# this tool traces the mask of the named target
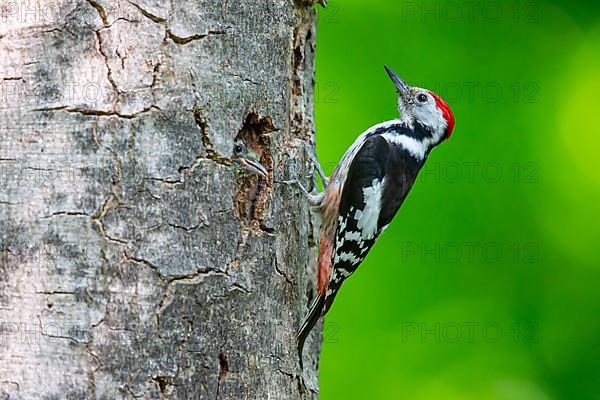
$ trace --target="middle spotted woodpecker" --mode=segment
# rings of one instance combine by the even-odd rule
[[[398,92],[398,108],[400,118],[375,125],[359,136],[346,152],[329,179],[325,177],[314,155],[313,160],[321,176],[325,188],[323,192],[309,195],[309,202],[323,215],[320,231],[317,280],[317,295],[297,334],[297,342],[301,365],[304,342],[319,318],[327,313],[343,283],[359,266],[379,236],[391,222],[408,194],[432,149],[451,136],[455,125],[454,116],[448,105],[437,95],[430,90],[408,86],[396,73],[385,67]]]

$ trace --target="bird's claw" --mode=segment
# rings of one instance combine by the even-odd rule
[[[277,182],[283,184],[288,185],[292,185],[298,187],[306,196],[310,195],[310,193],[302,184],[298,179],[295,179],[291,180],[279,181]]]
[[[328,185],[329,179],[323,170],[317,158],[313,146],[306,142],[305,147],[305,151],[307,152],[308,156],[311,161],[313,168],[313,176],[315,168],[325,188]]]
[[[320,207],[323,199],[324,192],[319,192],[313,184],[313,189],[309,191],[300,181],[297,176],[299,175],[296,171],[296,163],[294,159],[287,153],[284,154],[289,158],[292,159],[291,174],[295,178],[291,179],[282,181],[277,181],[277,183],[296,186],[302,193],[306,198],[312,207]],[[312,182],[314,175],[314,170],[313,173],[305,177],[307,179]]]
[[[287,152],[283,154],[291,161],[290,171],[290,175],[295,178],[291,179],[278,182],[280,183],[290,185],[294,185],[301,189],[305,194],[311,193],[303,186],[298,178],[297,168],[295,159]],[[309,174],[304,177],[306,179],[311,179],[313,175]]]

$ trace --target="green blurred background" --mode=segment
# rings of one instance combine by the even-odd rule
[[[410,83],[433,89],[446,99],[455,113],[457,123],[453,138],[434,150],[404,206],[356,274],[348,280],[325,322],[320,378],[321,399],[600,399],[600,129],[600,7],[598,2],[579,3],[569,1],[477,2],[366,0],[337,0],[318,12],[316,103],[317,150],[328,173],[357,135],[373,124],[397,117],[394,90],[382,66],[386,63]]]

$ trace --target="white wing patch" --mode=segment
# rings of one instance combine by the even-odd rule
[[[346,219],[341,215],[338,217],[338,221],[339,231],[342,232],[346,229],[347,223]]]
[[[363,241],[361,232],[355,231],[347,231],[348,232],[345,232],[344,239],[345,241],[349,241],[362,242]]]
[[[334,263],[337,264],[341,261],[349,262],[354,265],[360,263],[362,259],[357,257],[353,254],[349,252],[342,252],[340,253],[335,255],[334,259]],[[350,273],[348,273],[349,277]]]
[[[357,226],[362,232],[362,236],[363,240],[369,240],[374,238],[377,233],[378,224],[378,220],[381,208],[381,200],[385,182],[385,178],[380,181],[374,179],[371,187],[363,188],[364,210],[356,210],[354,217],[357,222]]]

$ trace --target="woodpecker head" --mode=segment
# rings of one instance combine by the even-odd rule
[[[455,124],[454,116],[451,110],[444,100],[432,91],[416,87],[411,87],[394,72],[386,66],[385,68],[397,89],[399,95],[398,104],[398,110],[401,115],[401,119],[412,125],[416,122],[422,125],[429,130],[438,143],[449,138],[453,131]]]
[[[244,170],[263,177],[267,177],[268,173],[264,166],[260,162],[261,154],[259,149],[254,149],[249,146],[241,139],[237,139],[234,143],[233,156],[232,160]]]

